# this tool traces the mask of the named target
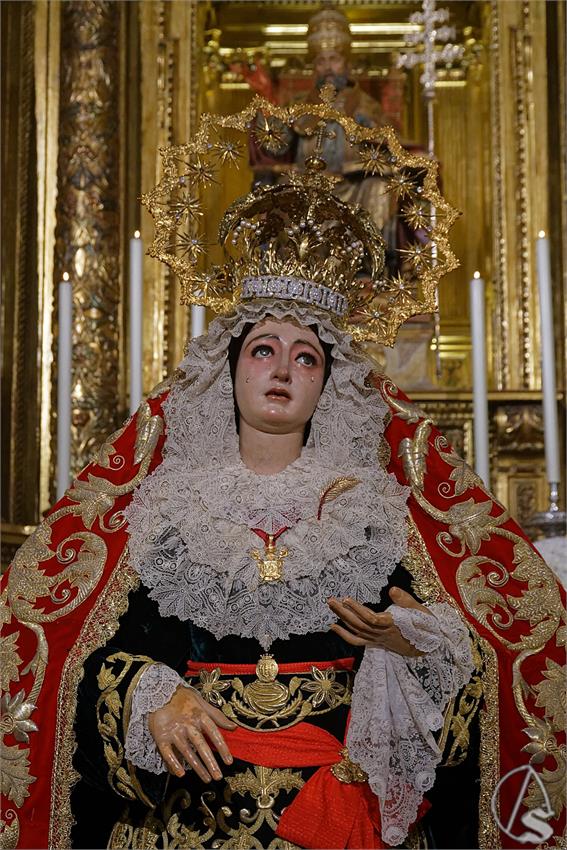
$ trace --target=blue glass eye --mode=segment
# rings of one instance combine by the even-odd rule
[[[317,362],[315,357],[311,354],[307,352],[303,352],[296,357],[297,362],[301,362],[305,365],[312,366],[316,365]]]
[[[273,354],[273,350],[270,345],[263,344],[256,347],[252,350],[252,356],[255,357],[259,356],[260,357],[267,357]]]

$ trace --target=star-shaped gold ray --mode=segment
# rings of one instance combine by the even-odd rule
[[[266,118],[263,113],[258,113],[254,135],[260,147],[269,153],[276,155],[280,155],[286,151],[289,145],[291,138],[291,133],[288,127],[279,119],[274,117]]]
[[[194,220],[203,215],[202,207],[198,199],[188,193],[183,193],[164,202],[159,202],[159,204],[165,207],[175,220],[176,222],[180,222],[186,213],[190,219]]]
[[[199,255],[205,254],[208,247],[202,236],[188,233],[177,233],[175,236],[175,241],[166,246],[166,251],[175,252],[179,257],[190,256],[193,260]]]
[[[413,230],[430,228],[432,219],[431,210],[419,203],[415,202],[403,207],[400,213]]]
[[[187,162],[183,161],[183,165],[185,169],[185,173],[180,176],[179,181],[181,185],[185,185],[188,177],[194,183],[205,185],[218,182],[215,178],[215,171],[213,166],[197,157],[194,161]]]
[[[359,146],[360,158],[365,173],[373,175],[385,175],[390,169],[390,165],[387,154],[380,145],[365,145]]]
[[[388,180],[388,189],[394,192],[399,198],[404,198],[412,195],[416,188],[413,176],[403,172],[399,172]]]
[[[429,249],[429,245],[424,245],[417,243],[411,243],[408,248],[403,249],[399,249],[399,253],[406,259],[414,270],[419,271],[423,266],[430,267],[431,265],[431,255]]]
[[[243,156],[243,148],[241,144],[228,140],[222,140],[212,145],[212,150],[221,164],[223,165],[227,163],[232,164],[236,164],[239,159]]]

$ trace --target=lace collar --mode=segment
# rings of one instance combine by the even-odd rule
[[[406,551],[407,490],[379,466],[376,449],[383,430],[384,406],[378,394],[363,385],[369,367],[352,349],[341,333],[320,320],[320,337],[333,343],[334,366],[313,418],[310,438],[300,458],[276,476],[260,476],[247,469],[240,459],[234,422],[232,390],[226,357],[229,339],[250,319],[250,307],[232,320],[216,320],[207,336],[193,341],[183,365],[188,378],[175,386],[166,404],[166,440],[163,464],[139,486],[127,511],[132,562],[163,614],[192,620],[220,638],[229,634],[257,638],[266,649],[274,639],[326,629],[334,619],[326,600],[331,595],[349,595],[364,601],[377,601],[387,578]],[[287,551],[280,581],[262,581],[254,553],[264,546],[252,528],[272,534],[284,526],[289,527],[280,540]],[[283,305],[280,312],[271,306],[270,315],[302,317],[305,324],[314,324],[314,316],[294,305]],[[320,508],[322,493],[330,488],[331,495]]]

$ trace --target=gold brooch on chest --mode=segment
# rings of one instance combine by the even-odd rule
[[[279,581],[283,581],[283,572],[285,559],[289,553],[285,547],[276,548],[276,540],[280,532],[276,535],[266,535],[265,546],[264,551],[254,550],[251,553],[252,557],[256,560],[259,572],[260,581],[266,582]]]

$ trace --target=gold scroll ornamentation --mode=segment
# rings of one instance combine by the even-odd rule
[[[445,511],[427,501],[419,485],[427,471],[428,454],[434,452],[453,468],[448,481],[441,484],[447,497],[453,480],[456,494],[462,495],[471,487],[479,485],[476,477],[460,464],[442,438],[424,446],[420,429],[425,420],[417,426],[414,439],[405,438],[400,448],[413,496],[423,511],[445,529],[436,534],[436,543],[445,554],[460,561],[456,571],[456,582],[463,605],[475,621],[490,631],[495,639],[513,653],[513,693],[517,710],[526,724],[525,732],[529,739],[523,750],[531,754],[532,763],[542,763],[547,756],[555,762],[552,769],[544,768],[540,775],[547,789],[555,816],[559,816],[564,806],[565,752],[558,744],[555,733],[561,730],[563,678],[554,665],[547,667],[540,682],[527,682],[522,673],[522,667],[529,658],[542,650],[554,636],[558,646],[565,641],[565,614],[555,576],[531,545],[515,531],[505,527],[509,519],[508,513],[490,498],[480,502],[470,498],[454,503]],[[404,562],[414,577],[424,599],[434,599],[440,583],[433,569],[422,569],[427,550],[412,539],[419,533],[412,521],[409,552]],[[512,543],[512,570],[495,558],[481,555],[482,543],[498,536]],[[540,799],[541,793],[535,781],[530,785],[526,801],[527,806]],[[506,585],[512,580],[524,588],[519,596],[506,592]],[[529,628],[518,638],[511,638],[512,628],[525,623]],[[416,473],[411,461],[416,454],[419,445],[419,468]],[[543,718],[534,711],[536,707],[542,709]],[[486,797],[481,795],[482,805],[487,808]],[[492,512],[496,506],[501,510],[496,516]],[[484,754],[484,765],[492,762]],[[486,651],[489,643],[480,641]],[[486,574],[482,567],[490,567]]]
[[[80,606],[97,588],[107,559],[108,549],[102,533],[110,534],[122,528],[124,523],[121,511],[114,508],[116,499],[131,492],[147,474],[164,425],[160,415],[153,416],[148,402],[143,402],[136,416],[135,475],[119,486],[89,472],[87,481],[76,481],[66,495],[72,502],[53,511],[25,542],[15,556],[0,602],[0,622],[5,625],[15,621],[20,628],[3,637],[1,648],[6,687],[25,678],[27,684],[5,704],[5,716],[2,728],[3,735],[12,734],[17,730],[31,738],[30,748],[37,725],[33,713],[43,686],[49,650],[45,627]],[[100,596],[66,662],[60,694],[60,712],[57,719],[58,729],[65,725],[65,734],[60,736],[55,769],[60,781],[54,783],[53,799],[60,798],[60,803],[52,811],[52,827],[59,836],[49,846],[70,846],[71,815],[61,794],[61,789],[69,787],[74,773],[72,765],[73,735],[72,730],[76,704],[76,691],[85,658],[112,635],[118,626],[118,617],[126,608],[126,595],[139,581],[127,564],[124,554],[119,565]],[[30,774],[28,757],[31,749],[3,744],[4,789],[8,798],[19,808],[29,793],[28,787],[36,778]],[[52,536],[59,519],[75,516],[79,522],[78,528],[53,547]],[[32,633],[35,641],[33,656],[23,659],[19,643],[22,628]],[[122,457],[108,444],[102,453],[113,469],[112,457]],[[115,590],[110,600],[105,597],[109,586]],[[55,563],[56,573],[48,566],[49,562]],[[81,662],[72,662],[77,655]],[[93,621],[93,611],[99,612]]]

